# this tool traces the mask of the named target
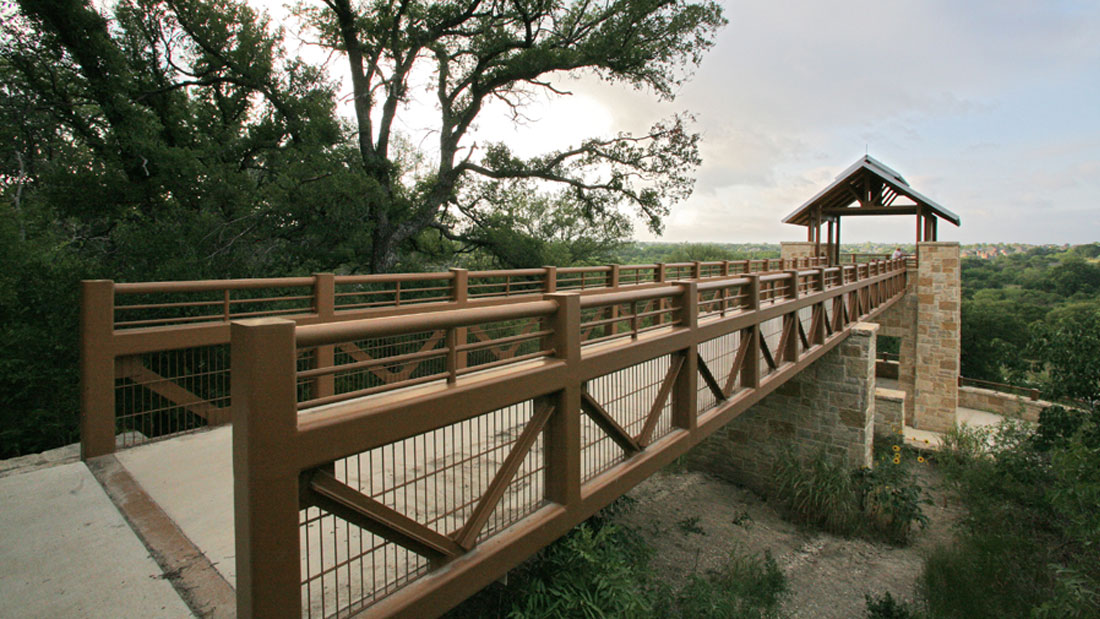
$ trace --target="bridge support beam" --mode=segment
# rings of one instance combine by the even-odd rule
[[[854,325],[848,338],[750,409],[695,447],[687,456],[689,466],[710,472],[724,479],[747,486],[765,494],[773,489],[775,463],[793,448],[808,456],[823,450],[829,457],[852,467],[871,466],[874,427],[876,324],[861,323]]]

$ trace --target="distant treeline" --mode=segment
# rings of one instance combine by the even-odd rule
[[[962,263],[962,373],[966,377],[1040,387],[1048,391],[1058,392],[1065,373],[1081,374],[1081,380],[1095,385],[1100,377],[1100,242],[1066,248],[1035,247],[1023,253],[989,258],[963,258]]]

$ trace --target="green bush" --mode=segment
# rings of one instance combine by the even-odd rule
[[[1059,409],[1045,411],[1037,428],[1007,422],[985,435],[988,440],[979,440],[975,432],[964,430],[954,432],[946,452],[946,478],[968,509],[954,545],[935,549],[926,562],[920,584],[931,614],[944,617],[1091,617],[1100,616],[1100,440],[1096,411],[1074,412]]]
[[[866,615],[868,619],[917,619],[922,616],[912,605],[904,601],[894,598],[890,592],[886,592],[880,596],[865,594],[866,608]]]
[[[676,598],[679,616],[687,618],[757,619],[777,616],[782,599],[789,589],[786,577],[770,553],[766,552],[762,555],[744,555],[734,552],[723,569],[709,576],[693,574]]]
[[[908,540],[914,524],[923,526],[928,522],[921,506],[928,502],[908,467],[908,460],[917,457],[903,452],[898,442],[891,442],[872,468],[851,469],[823,451],[807,460],[792,450],[781,457],[776,468],[776,498],[795,522],[845,536],[863,536],[904,545]]]

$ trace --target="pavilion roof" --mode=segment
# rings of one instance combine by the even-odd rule
[[[814,226],[814,212],[820,208],[822,217],[829,218],[856,215],[914,215],[921,209],[959,226],[961,221],[958,215],[913,189],[900,174],[872,157],[865,155],[838,176],[836,180],[783,219],[784,223],[807,226]]]

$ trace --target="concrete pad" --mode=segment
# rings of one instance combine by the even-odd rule
[[[231,586],[235,586],[235,552],[233,506],[232,440],[231,427],[227,425],[212,429],[139,446],[116,453],[116,457],[143,489],[176,524],[192,543],[200,549]]]
[[[997,426],[1006,419],[1002,416],[987,412],[969,408],[959,407],[956,413],[956,420],[958,424],[976,427],[982,427]]]
[[[84,464],[77,462],[6,477],[0,482],[0,615],[26,617],[190,617],[191,613]]]

